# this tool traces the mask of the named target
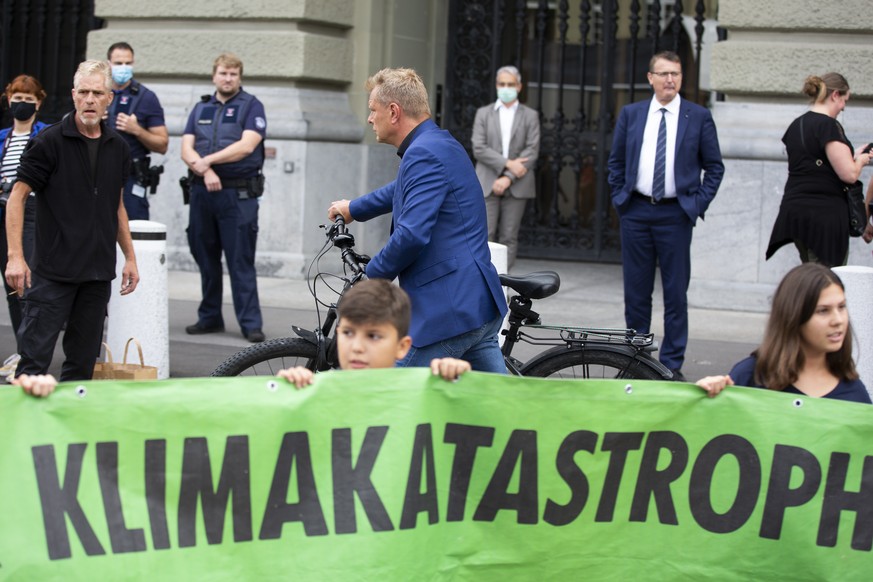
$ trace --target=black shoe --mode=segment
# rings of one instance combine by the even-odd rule
[[[671,370],[671,371],[673,375],[673,381],[682,382],[687,382],[687,380],[680,369],[673,369],[675,370]]]
[[[248,332],[244,333],[244,336],[252,343],[259,343],[265,341],[265,336],[261,329],[255,329]]]
[[[207,327],[208,326],[202,326],[199,322],[195,324],[190,325],[185,328],[186,333],[190,335],[199,335],[213,333],[224,332],[225,330],[224,326],[220,325]]]

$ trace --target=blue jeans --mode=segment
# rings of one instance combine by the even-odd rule
[[[506,374],[506,368],[498,341],[498,333],[501,328],[503,317],[499,317],[471,331],[423,347],[411,347],[405,358],[396,363],[398,367],[429,367],[431,360],[435,358],[451,357],[466,360],[471,364],[473,370]]]

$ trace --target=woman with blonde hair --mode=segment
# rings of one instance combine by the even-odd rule
[[[836,117],[844,110],[851,94],[847,81],[841,74],[831,72],[821,76],[811,76],[806,79],[802,92],[812,99],[811,109],[793,121],[782,138],[788,157],[788,177],[778,216],[774,225],[766,254],[767,260],[785,244],[794,243],[803,262],[816,262],[828,266],[844,265],[847,259],[849,235],[848,209],[844,187],[857,181],[863,167],[871,161],[870,153],[863,148],[856,153]]]
[[[871,399],[856,370],[852,355],[852,332],[847,312],[843,283],[833,271],[819,264],[807,263],[794,268],[781,281],[774,295],[772,307],[762,343],[752,355],[735,365],[728,376],[712,376],[701,379],[697,384],[713,396],[729,385],[756,387],[819,398],[827,398],[871,404]]]

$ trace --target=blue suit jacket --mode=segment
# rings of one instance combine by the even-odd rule
[[[674,161],[674,176],[679,203],[694,225],[698,217],[703,218],[706,210],[715,196],[722,179],[724,171],[715,125],[709,110],[683,99],[680,105]],[[616,127],[608,164],[612,201],[620,216],[626,210],[636,183],[644,131],[651,99],[625,106],[621,111]]]
[[[384,248],[374,256],[367,268],[367,277],[390,279],[399,277],[400,285],[409,295],[412,303],[411,335],[415,346],[421,347],[468,332],[506,313],[506,303],[487,243],[487,224],[484,198],[469,156],[449,132],[440,129],[429,119],[414,129],[411,141],[403,155],[396,179],[385,186],[351,202],[350,211],[354,219],[363,221],[393,211],[392,232]]]

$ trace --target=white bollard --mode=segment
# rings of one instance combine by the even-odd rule
[[[135,292],[124,296],[120,295],[121,276],[124,263],[124,254],[117,248],[116,278],[112,282],[112,290],[108,310],[107,343],[110,347],[115,361],[120,363],[128,338],[135,337],[142,345],[145,365],[157,366],[159,379],[169,378],[168,280],[168,270],[166,256],[166,225],[154,221],[130,220],[130,227],[140,280]],[[128,363],[139,363],[138,353],[132,343],[127,358]]]
[[[489,242],[488,244],[491,255],[491,261],[499,274],[508,274],[508,246],[499,243]],[[508,329],[508,312],[503,323],[502,329]],[[500,345],[502,346],[506,337],[502,334],[498,336]],[[509,289],[503,286],[504,296],[508,300]]]
[[[499,243],[489,242],[488,244],[491,255],[491,261],[499,274],[506,274],[508,271],[508,250],[507,246]]]
[[[853,357],[861,379],[873,398],[873,268],[864,266],[842,266],[831,269],[841,278],[845,287],[847,306],[854,335]]]

